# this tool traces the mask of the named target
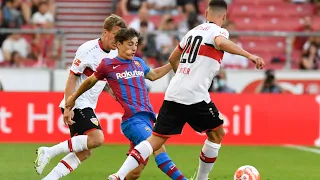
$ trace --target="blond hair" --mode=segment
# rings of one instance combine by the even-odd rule
[[[121,28],[125,28],[127,27],[126,23],[123,18],[117,15],[113,14],[112,14],[106,18],[104,22],[103,28],[107,30],[107,31],[111,31],[113,27],[118,26]]]

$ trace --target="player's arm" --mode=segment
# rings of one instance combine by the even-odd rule
[[[67,100],[65,106],[66,109],[72,109],[74,107],[76,99],[80,96],[85,92],[91,88],[96,84],[98,80],[94,74],[93,74],[85,80],[80,86],[75,93],[72,94]]]
[[[66,109],[71,109],[74,107],[76,99],[80,96],[85,92],[94,86],[98,81],[99,80],[103,80],[105,77],[104,70],[105,72],[105,64],[103,59],[97,68],[96,71],[96,72],[86,79],[80,86],[75,93],[74,93],[66,100],[66,104],[65,105]]]
[[[178,68],[180,60],[182,53],[182,51],[179,45],[178,45],[171,54],[169,58],[169,61],[171,65],[174,72],[176,72],[176,71]]]
[[[234,43],[223,36],[216,36],[214,39],[214,40],[216,47],[223,51],[225,51],[232,54],[235,54],[243,56],[250,60],[254,63],[256,64],[256,68],[258,69],[262,69],[265,64],[262,58],[252,54],[243,49]]]
[[[162,77],[168,73],[172,68],[170,64],[166,64],[166,65],[159,67],[155,69],[149,69],[151,70],[147,73],[146,78],[152,81],[154,81],[161,78]]]
[[[106,83],[105,88],[104,86],[104,91],[108,93],[112,98],[116,99],[116,98],[109,84],[110,83]]]
[[[75,90],[77,79],[80,77],[72,72],[70,72],[66,83],[65,92],[65,100],[67,100],[75,91]]]

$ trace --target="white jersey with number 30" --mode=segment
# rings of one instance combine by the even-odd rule
[[[229,34],[227,30],[220,27],[213,23],[204,23],[194,28],[187,33],[180,42],[179,47],[182,52],[179,65],[175,75],[169,85],[165,94],[165,100],[172,101],[187,105],[198,103],[204,101],[208,103],[211,101],[208,90],[214,77],[218,73],[223,56],[223,52],[218,49],[215,44],[214,39],[219,36],[229,39]]]

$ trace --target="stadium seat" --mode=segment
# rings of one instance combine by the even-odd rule
[[[314,6],[310,5],[306,5],[286,4],[279,4],[263,5],[243,4],[234,4],[230,9],[229,11],[232,16],[236,16],[257,17],[299,17],[308,16],[312,14],[313,12]]]
[[[262,18],[252,17],[230,17],[230,19],[236,23],[236,26],[238,30],[249,30],[270,31],[293,31],[301,25],[301,19],[297,17],[287,18],[276,18],[266,17]]]
[[[286,3],[285,1],[281,0],[233,0],[232,3],[233,4],[247,4],[258,5],[262,4],[260,5],[276,4],[281,4]]]
[[[155,16],[150,16],[149,19],[156,27],[159,25],[163,16],[159,15],[153,15]],[[136,16],[132,15],[128,15],[123,17],[124,19],[127,23],[128,24],[130,24],[132,20],[136,18]],[[184,20],[182,19],[186,18],[182,15],[176,15],[178,16],[173,16],[174,21],[178,24],[180,22]]]

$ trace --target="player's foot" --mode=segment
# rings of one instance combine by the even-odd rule
[[[117,174],[113,174],[109,176],[108,179],[109,180],[120,180],[120,178]]]
[[[46,152],[47,147],[41,147],[36,150],[37,157],[35,161],[34,162],[34,166],[36,170],[37,174],[41,175],[43,171],[43,170],[45,167],[50,161],[50,157],[47,152],[47,150]]]

